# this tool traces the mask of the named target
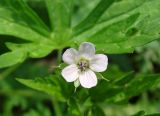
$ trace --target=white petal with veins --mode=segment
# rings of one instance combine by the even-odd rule
[[[67,82],[72,82],[76,80],[79,76],[79,72],[77,71],[79,71],[78,67],[74,64],[70,65],[66,67],[62,70],[62,73],[61,73],[64,78]]]
[[[90,63],[90,69],[91,69],[96,72],[102,72],[106,70],[108,65],[108,57],[106,55],[102,54],[96,54],[93,58]]]
[[[93,87],[97,85],[97,78],[95,74],[92,70],[88,70],[80,74],[79,79],[81,85],[85,88],[89,88]]]
[[[77,50],[73,49],[75,48],[70,48],[68,49],[67,49],[64,53],[62,57],[63,61],[68,64],[74,64],[76,61],[76,57],[78,53]]]
[[[87,42],[83,42],[80,46],[79,49],[79,53],[83,55],[92,56],[95,54],[95,46],[91,43]]]

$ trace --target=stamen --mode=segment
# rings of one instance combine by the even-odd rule
[[[87,68],[88,70],[89,66],[89,61],[85,59],[80,59],[77,65],[79,66],[77,67],[81,70],[79,71],[86,71]]]

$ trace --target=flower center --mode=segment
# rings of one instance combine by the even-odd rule
[[[86,71],[87,68],[88,70],[89,66],[89,61],[85,59],[80,59],[77,65],[78,66],[78,70],[79,68],[81,72]]]

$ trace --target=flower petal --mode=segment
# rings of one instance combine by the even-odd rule
[[[89,56],[95,55],[95,48],[94,44],[93,44],[89,42],[84,42],[80,45],[79,50],[80,54],[91,55]]]
[[[106,70],[108,65],[108,57],[106,55],[102,54],[97,54],[97,56],[96,54],[90,62],[90,69],[91,69],[96,72],[102,72]]]
[[[97,78],[95,74],[92,70],[88,70],[86,71],[79,75],[81,76],[79,76],[80,84],[85,88],[89,88],[93,87],[97,85]]]
[[[75,81],[78,77],[79,75],[78,71],[79,71],[78,67],[74,64],[70,65],[64,68],[61,73],[64,78],[67,82],[71,82]]]
[[[68,64],[74,64],[76,59],[77,54],[78,54],[77,50],[73,48],[68,48],[70,49],[67,49],[64,53],[62,57],[63,61]]]

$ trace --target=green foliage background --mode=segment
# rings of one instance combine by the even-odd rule
[[[83,115],[92,116],[101,116],[105,115],[110,116],[124,116],[133,115],[137,116],[160,115],[160,96],[159,92],[160,86],[160,57],[160,40],[159,42],[160,34],[160,4],[159,0],[0,0],[0,85],[0,115],[5,116],[50,116],[54,115],[61,116],[79,116]],[[73,83],[66,83],[60,74],[63,65],[61,59],[61,55],[66,48],[71,47],[77,47],[80,43],[86,41],[94,43],[96,45],[97,53],[106,53],[109,57],[109,67],[101,76],[111,81],[108,82],[102,79],[101,79],[96,87],[89,90],[79,87],[75,93]],[[58,64],[62,67],[57,68]]]

